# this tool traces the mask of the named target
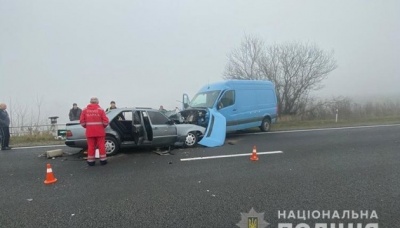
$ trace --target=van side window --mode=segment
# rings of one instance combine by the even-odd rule
[[[235,102],[235,95],[234,90],[229,90],[228,92],[227,90],[221,98],[219,103],[219,108],[221,108],[233,105]]]

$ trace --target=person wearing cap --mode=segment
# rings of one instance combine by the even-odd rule
[[[110,107],[106,109],[106,112],[108,112],[113,109],[117,109],[115,101],[111,101],[110,103]],[[118,120],[125,120],[125,118],[123,114],[121,113],[117,116],[118,118]]]
[[[80,114],[81,116],[82,111],[77,105],[76,103],[73,103],[73,106],[71,110],[70,108],[69,117],[70,121],[79,120],[80,118]]]
[[[106,112],[110,111],[112,109],[116,109],[117,108],[116,105],[115,101],[111,101],[110,103],[110,107],[106,109]]]
[[[92,97],[90,100],[90,104],[88,104],[86,108],[84,108],[80,117],[80,123],[86,130],[85,132],[87,140],[88,150],[87,163],[90,167],[95,165],[95,152],[96,146],[99,150],[100,158],[100,165],[107,165],[107,160],[105,148],[105,128],[109,125],[109,120],[105,112],[99,105],[99,101],[97,97]]]
[[[168,110],[164,109],[163,105],[160,105],[159,110],[161,112],[165,114],[167,111]]]

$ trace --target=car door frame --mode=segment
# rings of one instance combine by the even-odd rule
[[[176,127],[173,121],[171,120],[166,116],[162,113],[156,110],[147,110],[147,114],[149,118],[150,123],[153,134],[152,144],[155,145],[173,145],[177,140],[178,136]],[[154,115],[152,118],[152,114],[155,114],[164,119],[165,119],[165,123],[159,123],[154,119]]]

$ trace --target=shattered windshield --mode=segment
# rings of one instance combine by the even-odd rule
[[[212,108],[214,104],[220,93],[220,90],[216,90],[214,91],[209,91],[196,94],[190,104],[191,107],[198,108],[203,107]]]

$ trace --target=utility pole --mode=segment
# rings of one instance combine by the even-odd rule
[[[57,132],[58,130],[57,119],[60,117],[56,116],[51,116],[53,117],[49,117],[49,118],[51,122],[51,126],[50,131],[54,133],[53,134],[56,138],[57,136]]]
[[[337,124],[338,120],[338,109],[336,109],[336,119],[335,121]]]
[[[12,135],[13,131],[13,123],[12,118],[13,120],[12,116],[13,118],[12,111],[12,100],[10,96],[9,98],[9,108],[10,116],[9,114],[10,122],[10,131],[11,129],[10,135]]]

